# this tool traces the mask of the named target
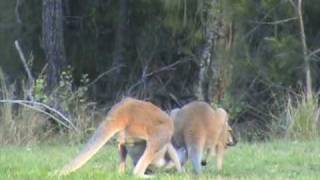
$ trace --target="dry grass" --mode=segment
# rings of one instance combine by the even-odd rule
[[[58,104],[57,108],[60,110],[59,104],[65,104],[70,108],[66,110],[62,109],[62,113],[70,119],[79,131],[71,130],[65,128],[47,115],[42,112],[36,111],[34,109],[18,104],[0,102],[0,144],[34,144],[49,138],[58,137],[62,136],[74,142],[79,142],[87,133],[91,133],[92,127],[95,127],[95,122],[92,120],[96,118],[96,112],[95,105],[90,103],[84,102],[77,99],[76,92],[68,91],[68,94],[65,94],[66,97],[72,97],[72,100],[65,98],[61,98],[65,102],[54,102],[54,97],[50,104]],[[6,80],[6,78],[0,68],[0,100],[11,100],[18,99],[17,94],[18,86],[15,84],[9,84]],[[26,98],[27,87],[25,83],[21,82],[22,86],[21,99]],[[44,109],[40,109],[49,113],[51,113]],[[33,108],[41,108],[35,106]]]
[[[309,100],[304,93],[300,93],[302,94],[297,94],[293,96],[288,96],[287,100],[281,108],[283,109],[282,113],[274,119],[273,124],[272,122],[271,129],[274,135],[279,135],[283,137],[295,140],[303,140],[314,139],[319,137],[319,130],[318,132],[319,124],[319,119],[320,111],[319,100],[318,95],[314,94]]]

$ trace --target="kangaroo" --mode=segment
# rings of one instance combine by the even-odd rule
[[[146,142],[146,146],[141,157],[137,161],[132,174],[142,177],[148,177],[145,174],[146,169],[152,162],[152,161],[158,157],[162,157],[165,152],[168,151],[171,159],[173,160],[178,171],[181,172],[181,165],[177,153],[171,145],[171,140],[174,130],[173,123],[169,116],[159,108],[152,103],[132,98],[125,98],[111,108],[103,122],[99,126],[82,150],[70,163],[64,166],[59,175],[65,175],[78,169],[84,165],[108,140],[118,132],[125,133],[129,140],[134,143],[143,140]]]
[[[222,168],[224,152],[227,146],[235,145],[237,143],[235,139],[232,134],[232,130],[228,123],[228,116],[225,110],[221,108],[214,110],[207,103],[199,101],[194,101],[184,106],[180,109],[174,109],[170,115],[174,122],[174,127],[175,129],[172,142],[174,146],[177,150],[180,156],[181,149],[186,149],[185,158],[180,158],[182,166],[189,157],[191,161],[195,172],[198,176],[201,172],[201,165],[206,165],[206,159],[202,159],[205,151],[207,152],[207,156],[213,156],[216,152],[216,166],[218,173]]]

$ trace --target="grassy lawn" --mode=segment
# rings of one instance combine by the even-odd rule
[[[239,144],[226,152],[225,161],[222,172],[218,176],[215,171],[214,162],[211,160],[207,166],[203,170],[203,174],[199,177],[202,179],[299,179],[320,179],[320,141],[304,142],[294,142],[276,141],[271,143]],[[117,169],[118,156],[115,146],[108,145],[89,161],[84,167],[72,174],[61,178],[56,177],[53,172],[63,165],[75,155],[81,147],[77,146],[70,147],[62,145],[39,145],[27,147],[7,146],[0,146],[0,179],[83,179],[137,179],[132,176],[132,167],[130,166],[126,174],[122,175],[118,174]],[[192,174],[191,162],[187,162],[186,171],[184,174],[178,174],[173,171],[166,172],[163,170],[159,170],[155,173],[158,175],[156,179],[196,179]]]

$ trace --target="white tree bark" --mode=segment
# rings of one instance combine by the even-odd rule
[[[302,46],[303,56],[305,65],[306,87],[307,98],[310,99],[312,98],[312,83],[310,65],[308,53],[308,50],[306,41],[306,37],[304,28],[304,24],[302,8],[302,0],[298,0],[297,12],[298,16],[300,30],[300,34]]]
[[[203,101],[207,99],[207,94],[205,91],[205,83],[208,83],[205,81],[208,81],[207,74],[209,67],[210,69],[209,65],[211,60],[211,53],[213,45],[213,31],[209,31],[207,32],[206,33],[206,41],[200,55],[199,64],[199,69],[198,82],[196,85],[196,89],[195,91],[197,99]]]

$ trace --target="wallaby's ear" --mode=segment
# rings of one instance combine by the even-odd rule
[[[231,127],[229,125],[230,130],[228,130],[229,137],[227,138],[229,139],[227,145],[228,146],[235,146],[237,144],[237,140],[234,135]]]

